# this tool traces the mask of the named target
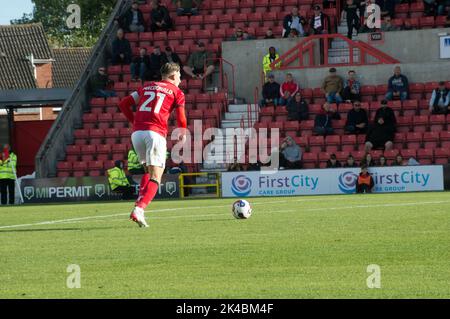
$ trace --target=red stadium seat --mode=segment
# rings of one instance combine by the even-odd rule
[[[446,123],[446,119],[445,115],[439,114],[441,115],[430,115],[429,119],[430,123],[430,131],[436,131],[434,132],[442,131],[444,128]]]
[[[422,136],[423,136],[422,132],[418,132],[414,131],[416,132],[411,132],[406,135],[406,137],[407,147],[411,149],[416,149],[420,148],[422,140]]]
[[[316,167],[318,159],[318,153],[304,153],[303,156],[303,167],[307,169],[311,169]]]
[[[413,117],[413,122],[414,126],[413,127],[415,132],[424,132],[426,131],[428,126],[429,118],[427,115],[419,115]]]
[[[396,134],[395,132],[394,142],[394,148],[398,149],[402,149],[406,140],[406,133],[402,132],[397,132]]]
[[[322,136],[310,136],[309,140],[310,150],[312,152],[313,152],[317,153],[322,151],[325,143],[324,142],[324,137]]]
[[[353,151],[355,148],[356,143],[357,145],[356,135],[343,135],[341,138],[342,147],[342,151]]]
[[[241,0],[240,3],[239,8],[240,6],[240,12],[243,13],[251,13],[253,9],[254,5],[254,0]]]

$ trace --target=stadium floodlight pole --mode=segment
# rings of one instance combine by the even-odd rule
[[[10,165],[13,172],[15,178],[15,182],[18,188],[20,199],[20,204],[23,204],[24,202],[24,201],[20,185],[18,181],[18,180],[15,168],[14,167],[12,164],[12,161],[10,161]]]

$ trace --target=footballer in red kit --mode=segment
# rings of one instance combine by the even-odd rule
[[[139,160],[145,169],[145,173],[141,181],[139,195],[129,219],[137,223],[140,227],[148,227],[144,214],[145,209],[153,199],[158,191],[165,165],[167,148],[166,143],[166,138],[168,131],[168,120],[172,111],[176,112],[177,123],[178,127],[182,129],[179,137],[179,141],[184,142],[186,138],[186,132],[187,122],[185,114],[185,99],[184,94],[178,87],[181,82],[179,65],[175,63],[166,63],[161,69],[162,81],[155,81],[142,88],[121,100],[119,107],[133,127],[133,132],[131,137],[133,146],[138,156]],[[137,105],[136,113],[132,113],[132,105]]]

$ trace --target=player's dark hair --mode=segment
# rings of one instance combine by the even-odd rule
[[[176,72],[180,72],[180,68],[179,64],[171,62],[170,63],[166,63],[162,66],[160,70],[162,77],[167,77]]]

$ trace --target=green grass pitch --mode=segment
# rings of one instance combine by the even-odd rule
[[[127,219],[132,202],[66,204],[62,205],[30,205],[0,208],[0,298],[450,298],[450,192],[426,193],[267,198],[249,198],[254,214],[249,220],[235,220],[230,211],[234,199],[217,199],[160,201],[152,203],[146,215],[151,228],[141,229]],[[81,273],[81,288],[70,289],[66,287],[67,267],[72,264],[80,265]],[[366,282],[371,273],[366,270],[370,264],[380,265],[382,287],[369,289]]]

